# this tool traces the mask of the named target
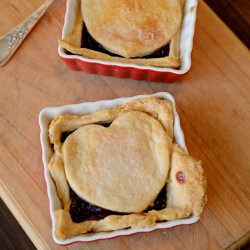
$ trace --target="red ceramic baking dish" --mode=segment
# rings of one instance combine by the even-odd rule
[[[193,37],[194,33],[196,16],[197,0],[185,0],[184,13],[182,23],[180,42],[180,51],[181,65],[179,69],[163,68],[148,66],[141,66],[133,64],[129,64],[113,62],[109,62],[87,58],[77,55],[73,55],[65,50],[64,48],[59,45],[58,50],[58,54],[71,70],[80,71],[92,74],[97,74],[105,76],[111,76],[121,78],[130,78],[136,80],[143,80],[159,82],[165,82],[169,83],[174,81],[176,78],[189,72],[191,65],[191,55],[193,44]],[[74,25],[80,0],[67,0],[65,19],[61,37],[64,38],[71,32]]]

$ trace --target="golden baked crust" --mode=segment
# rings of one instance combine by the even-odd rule
[[[166,183],[169,167],[171,146],[172,142],[159,122],[150,116],[142,112],[136,111],[131,111],[123,114],[113,121],[111,125],[107,128],[100,125],[93,124],[84,126],[78,129],[67,138],[63,146],[63,158],[66,177],[72,189],[76,192],[78,196],[92,204],[109,210],[126,213],[141,212],[148,208],[153,202]]]
[[[124,112],[125,111],[129,111],[131,110],[144,112],[148,114],[160,122],[162,126],[165,130],[168,136],[170,136],[171,140],[173,140],[174,134],[173,123],[174,125],[174,118],[172,104],[170,101],[168,101],[154,97],[148,97],[150,98],[146,98],[129,102],[114,108],[114,111]]]
[[[177,0],[173,1],[176,5],[178,10],[173,11],[178,13],[174,19],[180,19],[179,24],[175,29],[171,37],[169,37],[170,42],[169,51],[169,55],[165,57],[157,58],[124,58],[116,56],[111,56],[107,54],[97,51],[85,48],[81,48],[81,42],[83,25],[83,21],[81,12],[79,6],[79,11],[76,18],[74,26],[71,33],[67,35],[64,39],[59,39],[58,41],[61,46],[71,53],[76,55],[80,55],[87,58],[101,60],[107,62],[113,62],[146,66],[162,67],[167,68],[167,67],[174,68],[178,68],[181,63],[179,53],[180,49],[179,48],[180,38],[181,22],[181,18],[179,18],[179,10],[181,11],[181,17],[182,15],[182,11],[184,3],[184,0]],[[163,30],[165,31],[168,29],[166,24],[166,29]],[[153,1],[147,1],[150,2],[155,2]],[[115,53],[119,54],[118,51]],[[152,52],[155,50],[153,48]],[[172,29],[174,30],[172,26],[171,24]]]
[[[206,202],[206,182],[200,162],[195,160],[182,150],[179,146],[174,143],[173,130],[173,114],[172,105],[170,101],[159,99],[155,97],[150,97],[120,105],[111,110],[100,110],[92,114],[80,117],[67,115],[56,116],[51,123],[49,130],[50,141],[54,146],[54,153],[49,164],[49,168],[56,185],[58,195],[62,202],[62,209],[55,211],[55,234],[57,238],[61,240],[81,234],[93,232],[111,231],[131,227],[154,227],[156,222],[188,217],[192,213],[199,217]],[[160,185],[154,190],[160,190],[165,181],[167,184],[167,207],[160,210],[151,210],[144,212],[145,206],[149,206],[157,195],[156,192],[145,195],[148,199],[140,208],[137,201],[132,201],[135,210],[120,201],[117,211],[134,211],[136,212],[125,215],[110,215],[100,220],[89,220],[78,223],[74,223],[71,218],[69,211],[71,201],[69,190],[68,182],[76,193],[88,201],[92,199],[88,192],[83,193],[79,192],[79,188],[76,188],[71,184],[80,180],[70,179],[67,173],[70,162],[74,161],[74,156],[75,152],[70,149],[74,143],[78,143],[83,140],[89,140],[91,136],[98,137],[99,139],[103,137],[103,131],[111,130],[114,134],[119,130],[124,130],[126,135],[128,130],[139,129],[142,134],[136,134],[133,143],[127,141],[127,137],[118,133],[118,141],[122,140],[126,143],[140,147],[145,147],[144,149],[137,149],[138,153],[143,155],[139,156],[128,151],[127,159],[137,161],[141,161],[145,154],[154,154],[149,156],[149,165],[145,164],[148,169],[163,172],[159,174],[154,174],[154,178],[160,178]],[[137,187],[137,192],[142,192],[156,184],[146,176],[144,166],[140,166],[141,175],[145,175],[145,183],[142,177],[137,172],[136,174],[143,187]],[[113,167],[113,161],[119,161],[119,157],[112,158],[112,149],[104,152],[108,155],[100,157],[102,164],[106,164],[105,159]],[[104,194],[103,198],[99,198],[96,203],[113,210],[114,205]],[[128,197],[122,188],[120,190],[126,198],[130,198],[130,188],[136,186],[134,179],[132,185],[127,180],[122,184],[127,185]],[[92,142],[84,142],[84,146],[75,151],[83,150],[86,155],[86,150],[93,146]],[[64,143],[61,142],[61,137],[64,132],[71,132],[77,130],[66,138]],[[120,172],[115,172],[108,181],[113,182],[117,185],[116,180],[112,180],[112,176],[116,179]],[[159,147],[149,151],[142,143],[150,143],[150,148]],[[104,124],[112,123],[107,129],[97,124]],[[98,181],[102,182],[102,188],[105,188],[105,181],[98,177]],[[127,171],[131,171],[132,162],[128,167],[124,166]],[[85,172],[79,175],[83,178],[90,174]],[[76,174],[77,163],[74,163],[74,172]],[[123,153],[130,149],[123,147]],[[72,155],[65,158],[65,152]],[[115,195],[110,188],[110,191],[115,199]],[[100,140],[94,140],[94,142],[99,144]],[[96,156],[87,159],[96,159]],[[181,172],[180,179],[177,173]],[[83,155],[76,157],[82,159]],[[114,147],[106,144],[105,146],[109,146],[114,149]],[[108,170],[113,171],[111,168],[105,168]],[[96,183],[90,180],[94,186]],[[105,200],[103,204],[98,202]],[[144,137],[139,139],[138,135]],[[158,144],[160,139],[161,145]],[[105,201],[108,206],[104,205]],[[123,205],[123,209],[119,210]],[[139,144],[136,144],[138,139]]]
[[[112,231],[130,227],[133,228],[154,227],[158,221],[163,221],[189,217],[192,212],[186,209],[168,207],[159,211],[152,210],[147,213],[141,213],[125,215],[121,216],[117,215],[111,215],[101,220],[95,221],[85,221],[80,223],[76,223],[72,222],[70,215],[68,211],[62,209],[55,211],[55,235],[58,239],[62,240],[82,234],[90,232],[99,232]]]
[[[182,13],[180,0],[136,0],[108,0],[102,1],[98,0],[82,0],[81,2],[82,14],[84,22],[90,35],[107,50],[115,54],[120,55],[126,58],[145,56],[151,54],[165,45],[166,45],[176,32],[180,25]]]
[[[179,145],[175,144],[173,148],[171,163],[171,168],[169,180],[167,187],[167,202],[168,206],[173,207],[177,207],[190,210],[194,213],[195,216],[199,216],[202,212],[203,208],[207,201],[206,191],[206,187],[207,183],[204,175],[202,166],[201,162],[189,156]]]

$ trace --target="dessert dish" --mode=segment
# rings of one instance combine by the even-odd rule
[[[108,51],[106,46],[96,41],[88,31],[82,19],[81,4],[81,0],[67,0],[67,5],[64,24],[62,34],[62,39],[59,40],[58,54],[69,67],[70,69],[75,70],[82,71],[93,74],[98,74],[106,76],[112,76],[122,78],[131,78],[137,80],[142,80],[168,82],[172,82],[180,75],[186,74],[190,70],[191,64],[191,54],[193,43],[193,39],[196,15],[197,0],[178,1],[182,4],[181,13],[181,23],[177,31],[167,44],[157,50],[152,54],[140,57],[125,58],[117,54],[113,54],[114,50]]]
[[[71,33],[63,39],[59,39],[59,44],[71,53],[93,59],[98,59],[106,61],[125,63],[131,63],[139,65],[148,65],[158,67],[167,67],[178,68],[180,65],[179,48],[179,43],[181,24],[183,10],[183,0],[159,0],[155,1],[149,0],[140,0],[136,1],[130,0],[108,0],[102,1],[82,0],[73,29]]]
[[[51,158],[47,159],[48,167],[56,187],[57,194],[61,202],[61,207],[53,210],[54,233],[56,238],[62,241],[83,234],[105,232],[119,232],[118,230],[130,228],[134,229],[147,228],[154,228],[162,222],[184,218],[199,217],[206,202],[206,182],[200,162],[189,156],[185,149],[185,145],[178,145],[179,138],[175,131],[178,120],[171,101],[155,97],[141,98],[121,103],[112,107],[105,107],[94,110],[90,113],[79,116],[66,114],[56,115],[49,125],[49,139],[53,147]]]

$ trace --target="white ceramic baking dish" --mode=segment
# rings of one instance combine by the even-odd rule
[[[53,232],[53,238],[55,242],[61,245],[70,244],[76,242],[87,242],[96,240],[113,238],[119,236],[126,236],[138,233],[150,232],[159,229],[166,229],[185,224],[192,224],[198,221],[199,217],[192,216],[188,218],[162,222],[158,222],[154,228],[130,228],[111,232],[91,233],[86,234],[62,241],[57,239],[54,234],[54,211],[61,208],[61,202],[57,194],[55,185],[48,168],[48,164],[53,151],[50,142],[49,143],[48,131],[50,123],[57,114],[69,114],[82,116],[83,115],[89,114],[101,109],[111,109],[116,106],[138,99],[141,99],[150,96],[155,96],[166,99],[171,101],[173,105],[174,115],[174,134],[176,142],[187,151],[183,133],[180,125],[180,121],[175,106],[175,102],[173,96],[166,92],[162,92],[151,95],[140,95],[132,97],[113,99],[115,100],[105,100],[94,102],[89,102],[58,107],[49,107],[42,110],[39,115],[40,137],[42,152],[42,159],[44,167],[44,176],[47,186],[47,191],[50,207],[50,215],[52,220]]]

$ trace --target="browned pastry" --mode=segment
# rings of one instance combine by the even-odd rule
[[[48,165],[57,188],[58,195],[62,202],[62,209],[55,211],[55,236],[61,240],[81,234],[92,232],[110,231],[130,227],[154,227],[156,222],[188,217],[192,213],[196,216],[200,215],[206,202],[206,182],[200,162],[192,158],[174,142],[173,127],[174,118],[171,102],[151,97],[130,102],[110,110],[101,110],[89,115],[80,117],[67,115],[57,116],[51,123],[49,130],[50,141],[54,146],[54,153]]]
[[[180,66],[179,47],[180,33],[182,16],[183,0],[124,0],[104,0],[100,1],[92,0],[81,0],[81,11],[79,10],[72,32],[63,39],[59,39],[59,44],[68,51],[74,54],[83,56],[87,58],[100,60],[108,62],[113,62],[126,63],[146,66],[178,68]],[[95,48],[85,47],[84,43],[90,39],[98,45]],[[82,31],[87,27],[87,32]],[[99,51],[98,47],[104,48]]]
[[[136,57],[140,57],[148,55],[152,53],[168,43],[175,33],[180,25],[181,19],[181,5],[179,0],[101,0],[82,0],[82,13],[83,19],[88,31],[95,40],[101,44],[109,51],[113,53],[127,58]]]

